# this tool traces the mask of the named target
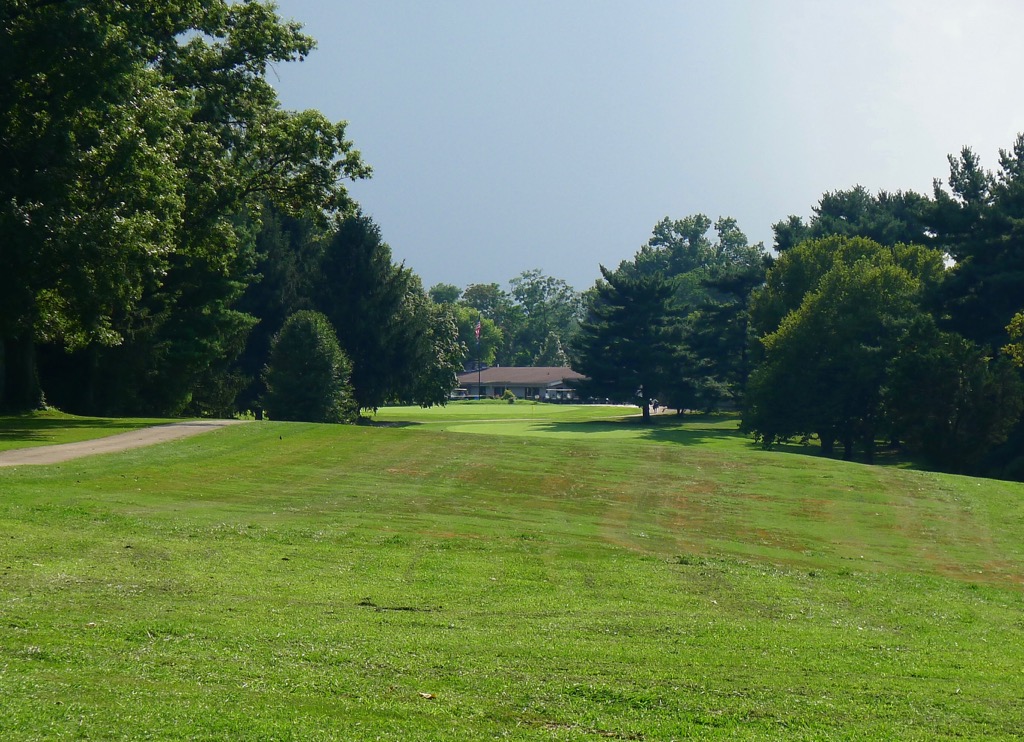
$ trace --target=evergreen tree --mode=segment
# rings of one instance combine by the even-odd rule
[[[375,409],[392,400],[411,374],[407,361],[414,328],[407,323],[406,303],[414,278],[410,270],[392,263],[391,249],[382,239],[379,227],[367,216],[356,214],[341,221],[324,247],[313,288],[313,305],[326,315],[337,330],[339,342],[353,363],[352,382],[355,398],[360,409]]]
[[[265,374],[267,390],[264,400],[264,405],[272,419],[283,420],[334,423],[352,421],[356,412],[349,383],[350,363],[337,341],[334,331],[326,317],[317,312],[301,311],[289,317],[272,342],[269,361]]]
[[[750,291],[763,281],[766,259],[762,244],[751,245],[732,217],[722,217],[714,222],[702,213],[675,220],[665,218],[655,226],[652,236],[633,258],[619,263],[618,272],[630,276],[661,274],[672,286],[675,310],[681,330],[680,346],[677,350],[679,372],[661,394],[674,408],[699,407],[712,409],[722,401],[740,399],[748,371],[747,305]]]
[[[262,370],[267,361],[272,338],[288,317],[296,312],[312,308],[313,285],[327,231],[310,217],[292,216],[268,204],[264,210],[255,240],[256,260],[253,279],[236,305],[238,310],[255,318],[258,322],[249,334],[244,351],[238,358],[233,370],[246,384],[236,400],[241,409],[256,408],[263,393]]]
[[[733,264],[718,268],[702,283],[709,292],[702,305],[687,318],[686,343],[694,359],[691,366],[702,406],[712,409],[722,400],[740,403],[749,377],[751,362],[749,348],[753,338],[750,331],[749,308],[752,293],[764,283],[768,262],[766,258],[758,262]]]
[[[338,331],[338,340],[352,361],[352,385],[359,409],[374,409],[391,402],[415,403],[425,406],[444,403],[455,384],[466,350],[459,340],[455,317],[450,305],[436,305],[425,292],[419,278],[407,268],[393,263],[389,246],[383,241],[378,226],[366,216],[358,214],[343,219],[324,246],[313,285],[313,301],[316,308],[328,316]]]
[[[628,275],[620,271],[612,272],[601,266],[602,279],[597,281],[593,298],[574,344],[571,356],[574,368],[589,378],[580,388],[583,395],[609,398],[617,402],[637,404],[642,409],[645,422],[650,421],[650,401],[662,393],[680,374],[680,331],[677,314],[673,307],[673,288],[660,273]]]
[[[930,223],[933,203],[926,197],[912,191],[880,192],[875,196],[862,186],[858,185],[851,189],[826,192],[813,209],[813,215],[807,223],[797,216],[791,216],[773,225],[776,250],[782,253],[807,240],[833,236],[866,238],[883,245],[890,246],[901,243],[931,245]]]
[[[934,229],[937,241],[956,262],[943,292],[944,313],[949,316],[948,327],[973,340],[994,349],[1001,348],[1007,341],[1006,327],[1020,307],[1022,287],[1024,283],[1024,135],[1019,135],[1010,150],[1000,150],[999,169],[994,173],[984,169],[978,156],[969,148],[964,148],[958,158],[950,157],[949,191],[936,181]]]

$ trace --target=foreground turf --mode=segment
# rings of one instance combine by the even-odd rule
[[[1024,726],[1020,697],[1024,616],[1024,486],[762,452],[737,435],[730,420],[663,420],[646,431],[631,420],[589,422],[580,409],[565,408],[562,418],[484,422],[470,433],[449,409],[432,420],[394,412],[385,428],[254,423],[163,446],[52,467],[0,470],[0,732],[4,738],[377,739],[677,739],[692,738],[857,739],[1014,738]]]

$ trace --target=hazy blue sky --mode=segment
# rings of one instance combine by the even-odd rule
[[[395,255],[420,275],[425,284],[505,282],[525,269],[539,268],[584,290],[594,282],[600,263],[613,267],[646,241],[656,220],[698,213],[735,217],[750,239],[771,245],[771,224],[792,213],[807,216],[823,192],[861,184],[871,189],[930,191],[933,178],[947,176],[947,156],[970,144],[989,167],[1024,127],[1021,75],[1024,70],[1024,3],[1014,0],[643,0],[429,0],[278,0],[281,16],[301,21],[319,48],[303,63],[278,66],[271,74],[286,109],[317,108],[333,119],[347,119],[351,137],[375,171],[373,180],[352,185],[351,192],[380,226]]]

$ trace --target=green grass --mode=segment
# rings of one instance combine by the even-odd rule
[[[413,406],[380,408],[372,417],[375,421],[435,426],[442,426],[455,421],[528,420],[555,420],[568,422],[577,421],[612,420],[640,415],[639,408],[634,406],[594,405],[567,405],[520,401],[512,404],[499,400],[450,401],[445,407],[422,408]]]
[[[68,443],[93,439],[149,426],[171,422],[172,420],[148,418],[101,418],[72,416],[53,409],[13,416],[0,416],[0,451],[27,447]]]
[[[536,403],[519,403],[512,405],[495,401],[450,403],[446,408],[393,407],[380,409],[372,419],[376,424],[395,427],[415,426],[424,430],[515,436],[539,437],[550,440],[567,439],[591,441],[669,442],[690,445],[724,442],[732,447],[737,442],[745,443],[750,440],[737,431],[737,417],[729,415],[688,416],[680,417],[674,414],[663,414],[653,417],[653,424],[644,424],[638,407],[633,406],[563,405]]]
[[[379,427],[252,423],[161,446],[49,467],[0,469],[0,735],[5,739],[669,739],[1012,739],[1024,725],[1019,697],[1024,663],[1024,486],[761,451],[737,434],[730,418],[662,418],[650,429],[618,416],[635,410],[537,406],[466,404],[433,411],[381,410]]]

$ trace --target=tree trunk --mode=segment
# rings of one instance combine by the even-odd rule
[[[873,433],[868,433],[864,438],[863,443],[865,462],[869,464],[873,464],[874,458],[875,442]]]
[[[0,411],[4,411],[7,407],[6,386],[6,339],[0,337]]]
[[[740,383],[739,388],[742,394],[746,390],[750,375],[748,349],[749,328],[748,301],[744,300],[741,324],[743,341],[741,345],[740,374]]]
[[[643,403],[642,408],[643,420],[645,424],[650,423],[651,419],[650,407],[649,403],[646,399]]]
[[[834,454],[834,437],[829,433],[819,433],[819,438],[822,455],[830,457]]]
[[[97,414],[96,395],[100,367],[99,346],[94,342],[89,344],[86,350],[86,362],[87,366],[85,384],[85,388],[81,399],[82,409],[91,414]]]
[[[851,435],[844,435],[843,440],[844,449],[843,458],[844,461],[853,461],[854,440]]]
[[[39,383],[36,365],[35,346],[30,331],[17,338],[9,338],[4,342],[3,375],[4,384],[1,395],[3,408],[10,411],[20,412],[38,409],[43,406],[43,396]]]

